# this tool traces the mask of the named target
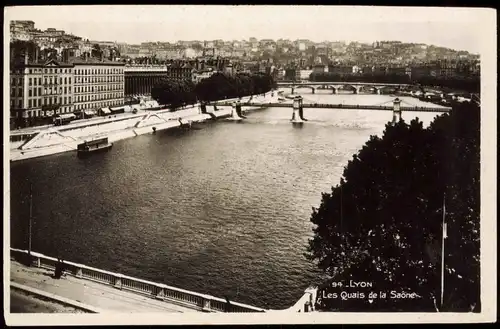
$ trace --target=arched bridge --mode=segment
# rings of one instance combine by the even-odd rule
[[[407,84],[379,83],[350,82],[282,82],[277,84],[278,87],[286,87],[291,88],[292,95],[296,89],[302,88],[311,89],[313,95],[317,89],[331,89],[333,94],[337,93],[340,88],[347,88],[352,90],[356,94],[360,93],[363,90],[369,90],[374,92],[372,93],[380,94],[382,89],[387,88],[395,88],[397,91],[403,87],[411,86]]]

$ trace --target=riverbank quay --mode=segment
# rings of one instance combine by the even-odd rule
[[[73,123],[62,126],[53,126],[42,129],[27,128],[26,130],[21,129],[11,132],[10,153],[10,161],[16,161],[72,151],[76,151],[77,145],[89,139],[107,137],[110,143],[120,140],[145,134],[149,134],[168,129],[177,128],[185,124],[227,118],[233,116],[233,108],[229,106],[219,106],[219,101],[206,106],[206,113],[202,113],[200,104],[190,105],[176,111],[168,110],[142,111],[136,114],[125,114],[92,119]],[[260,104],[276,101],[277,92],[271,91],[265,94],[244,97],[240,100],[242,103],[250,101]],[[261,106],[245,107],[245,111],[262,108]],[[234,102],[239,99],[228,100],[222,102]]]
[[[23,265],[15,261],[11,261],[10,276],[11,289],[20,290],[17,285],[21,285],[28,288],[23,290],[28,292],[37,291],[41,291],[45,294],[45,298],[52,300],[52,302],[62,304],[61,300],[65,300],[66,306],[72,306],[77,303],[90,306],[79,308],[89,310],[84,313],[121,312],[189,312],[195,310],[177,305],[167,303],[138,295],[127,291],[123,291],[94,282],[90,281],[83,282],[79,279],[72,276],[68,275],[60,279],[53,278],[54,271],[43,268],[29,267]],[[36,294],[40,296],[43,294]]]
[[[308,288],[303,296],[290,308],[283,310],[268,310],[212,296],[127,276],[122,274],[107,271],[68,261],[64,261],[64,274],[58,280],[54,277],[56,266],[61,264],[58,259],[35,252],[11,248],[10,267],[10,289],[24,290],[28,293],[35,294],[65,305],[84,310],[88,313],[117,312],[163,312],[176,313],[193,312],[226,313],[299,312],[311,312],[316,298],[316,288]]]

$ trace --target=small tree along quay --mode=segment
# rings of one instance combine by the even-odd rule
[[[151,94],[153,98],[161,104],[168,105],[173,109],[189,104],[193,104],[199,101],[205,101],[205,102],[225,99],[230,98],[235,98],[265,93],[276,87],[276,83],[270,75],[262,74],[238,74],[233,76],[215,72],[212,76],[201,81],[196,85],[190,80],[174,80],[166,79],[156,86],[152,88]]]
[[[453,108],[451,112],[437,117],[426,130],[417,118],[408,124],[402,121],[394,125],[387,124],[382,138],[373,136],[346,166],[340,184],[333,188],[331,193],[323,193],[320,207],[313,210],[311,220],[315,225],[313,238],[309,243],[307,257],[318,265],[331,279],[319,288],[317,308],[321,310],[368,311],[480,311],[480,253],[479,232],[480,210],[480,111],[477,105],[467,102]],[[445,242],[445,283],[443,304],[441,307],[441,243],[444,199],[446,207],[447,238]],[[371,292],[377,292],[377,298],[368,298]],[[386,292],[385,298],[381,298],[380,292]]]

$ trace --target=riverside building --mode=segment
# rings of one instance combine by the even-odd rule
[[[79,113],[94,114],[101,108],[120,106],[124,104],[124,63],[108,61],[96,61],[76,59],[71,59],[61,62],[51,59],[42,63],[37,60],[39,54],[35,54],[32,61],[28,62],[28,55],[24,56],[24,62],[12,63],[10,69],[10,101],[11,127],[20,127],[51,122],[53,116],[59,114]]]
[[[124,62],[81,60],[72,60],[74,67],[74,110],[78,112],[92,112],[103,108],[120,106],[124,104],[124,89],[125,85],[124,72]]]
[[[124,68],[124,75],[125,83],[124,90],[125,96],[151,95],[151,90],[155,85],[159,84],[162,79],[169,78],[169,71],[167,65],[126,65]]]
[[[73,94],[73,64],[61,63],[54,60],[49,60],[43,63],[39,63],[38,61],[28,62],[28,56],[24,56],[24,63],[16,63],[11,65],[10,76],[10,102],[11,122],[14,122],[16,126],[22,126],[51,117],[55,114],[72,113],[74,109],[73,103],[74,99]]]

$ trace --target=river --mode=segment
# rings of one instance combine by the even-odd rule
[[[291,108],[269,108],[247,114],[247,119],[242,123],[225,121],[205,123],[190,131],[171,130],[119,141],[109,153],[99,154],[86,159],[78,159],[75,153],[66,153],[11,163],[11,247],[27,249],[29,210],[29,181],[33,183],[33,250],[91,266],[213,295],[261,307],[284,308],[293,305],[309,285],[320,281],[320,272],[303,255],[312,232],[312,225],[309,220],[313,207],[318,207],[322,194],[338,183],[346,163],[373,133],[380,135],[393,113],[389,111],[322,109],[304,109],[304,115],[309,121],[300,127],[290,124]],[[327,91],[317,91],[314,95],[304,89],[302,97],[317,102],[378,104],[393,98],[386,95],[332,95]],[[403,112],[403,119],[409,120],[417,116],[427,125],[438,113]],[[407,99],[410,103],[419,104],[419,100]]]

